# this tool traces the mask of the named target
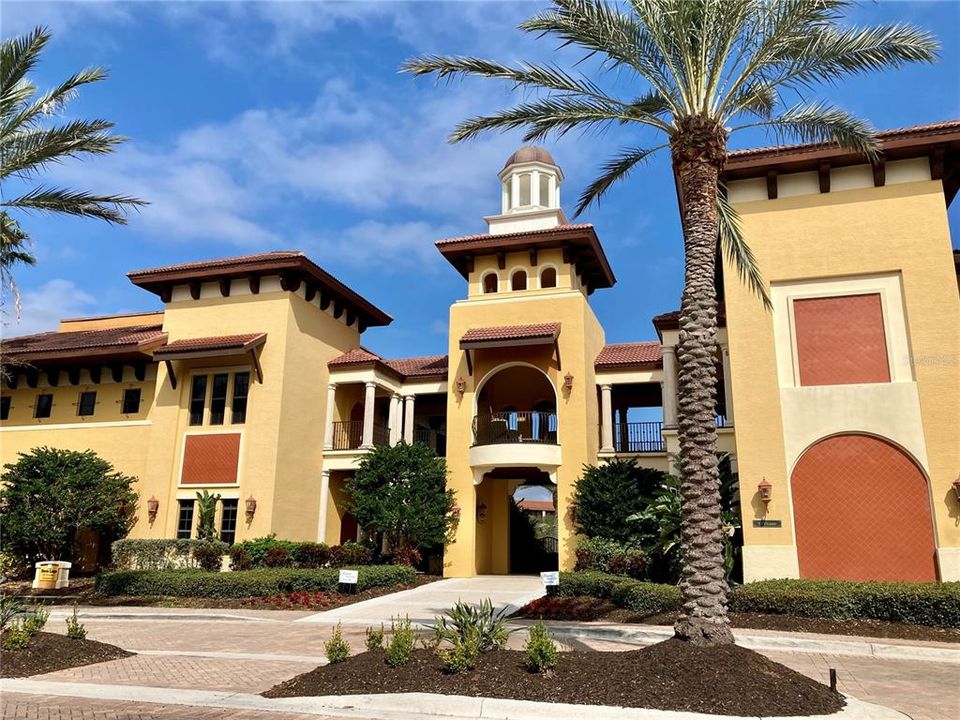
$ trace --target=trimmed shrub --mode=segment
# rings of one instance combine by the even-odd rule
[[[231,552],[230,546],[220,541],[202,541],[194,539],[123,539],[113,543],[111,547],[114,566],[121,569],[138,570],[163,570],[200,567],[194,549],[202,545],[216,549],[219,570],[219,557]]]
[[[437,647],[436,652],[445,673],[454,674],[471,670],[475,667],[480,655],[480,637],[475,634],[470,634],[464,637],[459,637],[454,640],[451,648]]]
[[[373,553],[371,548],[354,542],[347,542],[342,545],[331,547],[331,565],[334,567],[345,567],[357,565],[365,565],[370,564],[373,558]]]
[[[330,547],[322,543],[303,542],[294,547],[290,554],[291,559],[296,566],[302,568],[321,568],[326,566],[330,562],[331,554]]]
[[[67,630],[67,637],[72,639],[81,640],[86,638],[87,632],[83,623],[79,621],[77,605],[74,605],[72,616],[65,619]]]
[[[575,571],[597,571],[640,579],[644,578],[647,568],[647,558],[645,553],[640,547],[627,543],[621,543],[608,539],[597,537],[581,540],[578,544],[576,554],[576,562]]]
[[[30,644],[33,634],[27,626],[27,620],[15,620],[9,626],[3,637],[2,646],[5,650],[16,651],[26,649]]]
[[[341,624],[338,623],[330,640],[324,643],[325,654],[330,664],[335,664],[343,662],[349,657],[350,646],[344,638],[343,639]]]
[[[960,627],[960,582],[933,583],[857,582],[826,580],[781,579],[755,582],[735,587],[730,594],[730,611],[840,620],[863,619],[943,627]],[[596,572],[561,573],[559,593],[565,596],[590,596],[609,599],[621,606],[645,615],[678,610],[681,604],[681,593],[676,586],[642,582],[623,577]]]
[[[409,660],[413,650],[415,641],[415,635],[411,622],[407,616],[403,621],[391,619],[391,636],[385,652],[387,664],[392,667],[398,667],[406,664]]]
[[[528,638],[524,646],[526,666],[530,672],[542,673],[555,667],[559,661],[559,652],[557,647],[544,623],[540,620],[530,628]]]
[[[384,636],[385,634],[383,625],[382,623],[379,629],[370,627],[366,628],[366,649],[371,652],[381,650],[383,649]]]
[[[197,565],[203,570],[210,572],[219,572],[222,566],[223,548],[224,543],[204,541],[193,547],[192,556]]]
[[[291,555],[288,548],[281,546],[275,546],[268,549],[265,553],[262,559],[262,565],[269,568],[282,568],[291,566]]]
[[[419,566],[422,559],[422,554],[418,549],[407,547],[401,547],[396,550],[390,558],[392,564],[409,566],[415,568]]]
[[[42,631],[44,628],[50,616],[50,611],[42,605],[36,607],[32,615],[31,615],[24,620],[24,628],[32,635]]]
[[[232,571],[239,571],[248,570],[253,567],[253,562],[249,551],[241,544],[236,544],[230,548],[230,567]]]
[[[294,542],[276,539],[275,533],[267,536],[237,543],[232,547],[237,548],[241,548],[250,556],[251,567],[256,567],[263,566],[263,561],[264,557],[269,550],[275,547],[281,547],[286,548],[289,553],[298,544]]]
[[[296,591],[336,591],[338,587],[338,570],[332,568],[315,570],[306,569],[277,568],[273,569],[257,569],[227,573],[209,573],[197,570],[125,570],[103,573],[96,578],[96,591],[109,595],[161,596],[228,598],[265,597]],[[375,587],[414,584],[416,574],[411,568],[392,566],[360,566],[357,590],[362,591]]]

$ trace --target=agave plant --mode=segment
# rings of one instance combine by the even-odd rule
[[[490,599],[484,599],[480,604],[475,606],[459,601],[442,616],[436,617],[433,628],[437,645],[444,640],[456,645],[463,642],[476,643],[480,652],[502,647],[507,642],[510,632],[506,627],[506,610],[495,611]]]
[[[580,50],[596,70],[590,76],[552,64],[507,64],[474,57],[425,56],[408,60],[402,67],[406,72],[449,80],[470,76],[503,80],[529,96],[512,108],[462,121],[451,134],[451,142],[468,140],[491,131],[521,130],[527,142],[566,134],[574,129],[597,131],[628,126],[650,133],[649,143],[620,149],[603,166],[599,177],[581,193],[577,215],[659,150],[669,151],[679,196],[685,263],[678,349],[680,474],[682,495],[683,611],[675,626],[676,636],[699,645],[733,643],[728,616],[716,449],[715,411],[717,303],[715,284],[718,242],[742,279],[768,305],[764,281],[718,181],[727,156],[729,135],[748,128],[764,127],[780,139],[834,143],[873,158],[880,146],[870,124],[837,106],[811,96],[814,90],[854,74],[934,60],[940,46],[932,34],[905,23],[864,28],[844,24],[851,0],[552,0],[553,6],[520,25],[520,29]],[[785,97],[801,100],[785,105]]]

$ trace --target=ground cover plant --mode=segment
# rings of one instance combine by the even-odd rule
[[[223,573],[210,573],[199,570],[124,570],[103,573],[96,579],[96,590],[106,595],[151,596],[169,596],[203,598],[236,598],[269,597],[292,592],[332,592],[338,590],[339,570],[330,568],[316,569],[263,568],[261,569]],[[358,566],[357,592],[362,592],[371,588],[412,585],[417,578],[412,568],[397,566]]]

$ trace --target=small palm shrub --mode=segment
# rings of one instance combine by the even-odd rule
[[[349,643],[343,638],[341,624],[338,623],[330,640],[324,644],[325,653],[330,664],[335,664],[343,662],[348,658],[350,649]]]
[[[385,633],[382,623],[379,629],[370,627],[366,628],[366,647],[367,651],[375,651],[383,649],[383,642]]]
[[[541,620],[530,628],[528,638],[524,646],[526,667],[532,672],[542,673],[556,667],[559,660],[559,651],[548,630]]]
[[[507,641],[509,632],[506,628],[506,619],[504,611],[495,612],[491,600],[485,599],[476,607],[463,602],[458,602],[442,616],[435,619],[434,629],[438,643],[445,640],[454,645],[469,638],[476,638],[480,652],[502,647]]]
[[[414,648],[415,636],[411,622],[408,617],[401,621],[398,617],[396,620],[391,619],[391,637],[386,649],[386,661],[389,666],[394,667],[402,666],[408,662]]]
[[[15,617],[20,614],[26,612],[26,607],[20,599],[8,596],[0,596],[0,632],[5,631]]]
[[[4,650],[17,651],[25,649],[29,646],[34,633],[29,629],[27,621],[22,619],[18,619],[9,623],[9,627],[3,637],[2,646]]]
[[[74,605],[72,616],[65,619],[67,627],[67,637],[76,640],[83,640],[86,638],[87,632],[84,625],[80,621],[78,615],[78,609],[76,605]]]

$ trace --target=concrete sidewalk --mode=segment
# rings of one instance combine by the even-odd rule
[[[417,625],[428,624],[459,600],[478,605],[483,599],[489,599],[497,610],[505,610],[508,615],[544,593],[540,578],[533,576],[480,576],[471,578],[457,578],[441,580],[408,590],[318,613],[299,619],[298,623],[312,623],[375,626],[382,623],[388,626],[392,617],[408,617]]]

